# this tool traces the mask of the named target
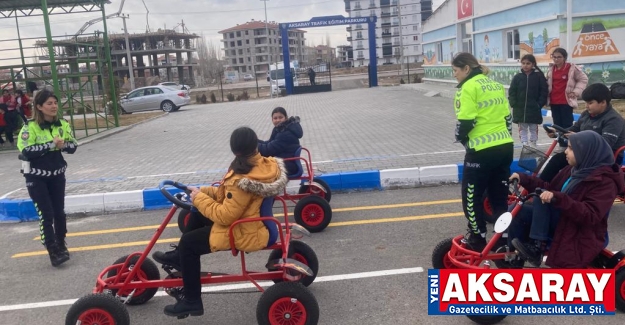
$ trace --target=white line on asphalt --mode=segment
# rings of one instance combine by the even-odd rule
[[[325,276],[317,277],[314,283],[327,282],[377,277],[418,273],[421,273],[425,270],[421,267],[416,267],[414,268],[406,268],[356,273]],[[78,299],[67,299],[65,300],[61,300],[22,304],[12,305],[0,306],[0,312],[16,310],[22,310],[69,305],[73,304]],[[252,283],[240,283],[238,284],[219,285],[204,287],[202,288],[202,292],[217,292],[256,288]],[[273,282],[265,281],[257,283],[261,286],[264,287],[272,286]],[[156,296],[166,296],[167,294],[162,290],[157,292]]]
[[[10,195],[23,189],[24,188],[20,188],[18,189],[7,193],[1,197],[0,198],[0,199],[4,199]]]

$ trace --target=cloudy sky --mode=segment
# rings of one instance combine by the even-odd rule
[[[148,23],[151,30],[162,28],[181,30],[178,25],[184,21],[185,26],[191,33],[202,34],[210,41],[221,46],[218,31],[252,20],[265,20],[264,1],[257,0],[126,0],[122,12],[131,16],[127,21],[129,33],[145,33]],[[267,17],[269,21],[285,22],[290,21],[303,21],[317,16],[346,15],[343,0],[267,0]],[[100,12],[87,14],[83,13],[51,16],[52,34],[60,38],[73,35],[88,21],[102,16]],[[7,40],[18,38],[15,19],[0,19],[0,50],[4,50],[0,56],[0,65],[15,64],[19,62],[19,51],[9,49],[18,47],[17,42]],[[306,37],[310,46],[325,43],[328,38],[332,46],[347,44],[345,26],[307,29]],[[43,28],[43,20],[40,16],[20,18],[19,21],[21,38],[45,38],[45,32]],[[122,19],[117,18],[107,20],[109,33],[123,33]],[[111,4],[105,6],[107,15],[119,11],[121,0],[111,0]],[[90,27],[87,32],[102,30],[102,23],[97,23]],[[35,55],[35,49],[27,49],[25,53],[26,58]],[[434,8],[438,7],[444,0],[434,0]],[[26,40],[24,46],[31,45],[33,41]]]

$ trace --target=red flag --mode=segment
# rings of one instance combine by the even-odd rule
[[[457,8],[458,20],[465,18],[470,17],[473,15],[473,0],[457,0]]]

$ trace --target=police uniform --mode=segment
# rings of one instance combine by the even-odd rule
[[[30,120],[20,131],[18,142],[18,148],[21,153],[20,158],[24,161],[22,171],[26,181],[26,185],[39,217],[41,241],[50,251],[50,247],[59,246],[66,251],[64,241],[66,234],[66,216],[64,212],[65,186],[66,182],[65,175],[67,164],[63,157],[61,152],[74,153],[77,148],[77,143],[73,136],[69,123],[62,119],[52,122],[46,122],[39,124],[34,120]],[[64,146],[61,150],[57,148],[53,141],[56,136],[64,141]]]
[[[469,222],[470,233],[484,237],[486,230],[482,200],[484,192],[488,188],[488,194],[494,213],[501,214],[507,210],[507,187],[505,183],[510,174],[510,167],[513,157],[513,139],[511,135],[512,120],[506,95],[503,85],[485,76],[479,68],[473,70],[465,80],[459,84],[455,99],[455,113],[458,120],[455,133],[456,140],[462,143],[466,149],[462,180],[462,196],[464,213]]]

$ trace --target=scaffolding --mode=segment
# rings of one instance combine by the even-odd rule
[[[119,126],[117,88],[113,73],[110,44],[108,38],[105,5],[111,1],[105,0],[9,0],[0,2],[0,20],[14,19],[17,32],[17,39],[0,40],[0,48],[6,53],[19,51],[19,57],[0,57],[0,88],[5,89],[23,89],[32,96],[32,91],[35,87],[39,90],[46,88],[52,90],[59,100],[59,114],[71,122],[75,138],[80,139]],[[71,46],[60,46],[58,39],[67,39],[67,35],[53,36],[50,26],[50,16],[54,15],[101,12],[103,20],[103,30],[74,36]],[[23,38],[20,35],[20,18],[42,16],[46,35]],[[11,48],[12,44],[18,43],[18,48]],[[27,50],[33,54],[28,55]]]

